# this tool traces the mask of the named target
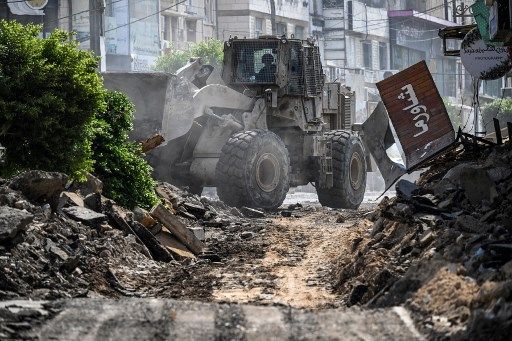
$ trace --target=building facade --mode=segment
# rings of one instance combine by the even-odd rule
[[[218,21],[217,30],[217,37],[221,40],[226,40],[233,36],[252,38],[262,35],[267,35],[272,34],[271,19],[271,4],[269,0],[217,0],[217,17]],[[296,0],[275,0],[275,6],[276,34],[280,36],[285,35],[303,39],[309,37],[309,5],[308,1]]]
[[[217,11],[217,0],[187,0],[176,5],[176,1],[172,0],[161,0],[162,19],[161,20],[161,32],[164,50],[171,48],[182,50],[188,49],[189,44],[213,38],[217,38],[217,33],[216,29],[217,21],[216,15]]]

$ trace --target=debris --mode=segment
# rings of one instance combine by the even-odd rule
[[[102,207],[101,194],[99,193],[89,193],[84,199],[84,203],[86,207],[93,210],[97,212],[101,212],[102,211]]]
[[[473,163],[464,163],[454,167],[447,172],[444,178],[461,187],[464,191],[466,196],[473,205],[479,205],[484,200],[491,202],[496,198],[497,194],[496,188],[494,183],[490,178],[487,171]]]
[[[61,210],[68,215],[73,219],[84,223],[92,227],[96,227],[103,222],[108,218],[102,213],[98,213],[90,209],[83,207],[75,206],[70,207],[66,207]]]
[[[292,215],[292,211],[286,210],[280,212],[281,216],[286,217],[291,217]]]
[[[204,228],[200,227],[189,227],[188,229],[192,232],[197,239],[201,241],[204,241],[206,237],[205,238],[205,233]]]
[[[195,218],[199,219],[203,218],[207,210],[201,205],[197,204],[193,204],[189,202],[186,202],[181,206],[185,208],[187,212],[191,213]]]
[[[153,258],[158,261],[169,262],[173,260],[172,256],[167,249],[160,244],[155,236],[151,232],[138,222],[134,221],[130,223],[131,228],[149,250]]]
[[[241,233],[240,237],[243,239],[251,239],[255,237],[257,235],[254,232],[250,231],[245,231]]]
[[[146,153],[151,150],[154,149],[163,143],[165,140],[162,135],[158,134],[156,134],[145,140],[140,142],[142,149],[142,153]]]
[[[255,209],[249,208],[244,206],[240,208],[240,211],[245,217],[250,218],[262,218],[265,216],[264,212]]]
[[[404,197],[406,199],[411,199],[411,198],[419,188],[417,185],[407,180],[401,179],[396,183],[395,187],[397,195],[400,196]]]
[[[84,207],[84,199],[79,195],[73,192],[69,192],[65,191],[61,193],[59,198],[58,209],[60,209],[66,206],[77,206]]]
[[[91,174],[88,173],[86,176],[86,181],[81,183],[75,183],[73,187],[73,189],[75,189],[81,193],[84,197],[92,193],[97,193],[101,194],[102,193],[103,185],[102,181],[96,177]]]
[[[160,204],[152,208],[150,214],[158,220],[177,238],[185,245],[195,254],[199,254],[204,247],[203,243],[195,237],[195,235],[173,214],[168,210],[161,204]]]
[[[61,173],[39,171],[35,170],[33,171],[29,171],[22,173],[11,180],[9,184],[10,188],[21,191],[23,195],[33,202],[49,202],[55,200],[58,196],[65,188],[68,178],[67,176]]]
[[[25,230],[27,226],[33,219],[34,215],[30,213],[25,210],[21,210],[13,208],[6,206],[0,206],[0,241],[11,240],[16,237],[17,234]]]
[[[166,247],[166,248],[172,255],[175,259],[180,261],[187,259],[193,260],[197,258],[193,253],[189,251],[185,245],[184,245],[176,238],[164,227],[161,232],[155,236],[161,244]]]

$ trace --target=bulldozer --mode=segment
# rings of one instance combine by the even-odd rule
[[[153,72],[143,73],[108,72],[103,75],[106,88],[126,93],[133,100],[136,110],[132,138],[141,140],[156,132],[162,133],[166,143],[147,154],[148,160],[153,167],[156,178],[181,186],[187,186],[192,192],[200,193],[204,187],[216,187],[219,198],[228,205],[273,210],[282,204],[290,187],[314,184],[321,204],[333,208],[357,208],[363,200],[369,159],[357,132],[352,130],[355,113],[355,93],[338,82],[327,83],[323,73],[319,49],[313,41],[273,36],[261,36],[253,39],[233,37],[224,43],[224,57],[221,69],[205,64],[199,59],[194,59],[174,74]]]

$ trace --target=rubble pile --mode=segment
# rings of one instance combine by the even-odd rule
[[[9,181],[0,179],[0,299],[26,298],[47,299],[70,297],[87,297],[100,295],[109,297],[130,296],[152,296],[169,287],[169,282],[175,286],[164,296],[177,298],[184,289],[180,284],[188,272],[187,267],[193,267],[202,262],[214,261],[219,257],[204,246],[205,232],[203,227],[228,225],[235,215],[242,217],[241,213],[220,203],[188,194],[169,184],[161,183],[156,190],[163,201],[149,212],[139,208],[129,211],[119,206],[101,194],[102,182],[92,176],[88,176],[87,182],[79,184],[69,182],[65,174],[37,171],[28,171]],[[140,279],[139,287],[129,287],[124,281]]]
[[[348,305],[365,304],[371,307],[381,307],[405,304],[418,315],[426,331],[438,336],[464,336],[479,339],[493,335],[497,326],[503,330],[504,336],[512,327],[512,149],[509,144],[481,150],[456,150],[440,158],[415,184],[401,179],[396,185],[397,197],[390,199],[384,197],[376,211],[367,217],[374,223],[356,233],[351,241],[352,249],[339,257],[333,271],[336,290],[343,295],[344,303]]]

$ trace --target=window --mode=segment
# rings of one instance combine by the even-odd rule
[[[178,18],[176,17],[171,17],[171,22],[170,26],[172,42],[176,43],[178,40],[178,35],[179,31],[178,26]],[[182,39],[182,35],[181,33],[181,37]]]
[[[486,80],[482,81],[482,87],[483,93],[489,96],[497,97],[501,97],[501,93],[502,79],[500,78],[501,79],[491,80]]]
[[[372,68],[372,45],[370,40],[370,42],[364,41],[366,42],[362,42],[363,52],[364,67],[367,68]]]
[[[186,21],[187,37],[187,42],[196,42],[196,20],[188,20]]]
[[[323,2],[324,8],[343,8],[344,1],[342,0],[324,0]]]
[[[287,25],[284,23],[277,23],[276,26],[276,30],[277,36],[281,36],[285,35],[286,37],[287,33]]]
[[[171,39],[171,18],[167,16],[164,16],[164,40],[170,41]]]
[[[234,80],[235,83],[247,83],[266,84],[275,82],[275,75],[277,71],[277,42],[257,42],[249,44],[242,42],[233,45],[234,53],[234,67],[235,71]]]
[[[213,0],[205,0],[204,4],[205,8],[205,12],[206,22],[211,23],[213,23]]]
[[[300,26],[295,26],[294,37],[297,39],[304,39],[304,27]]]
[[[263,34],[263,19],[261,18],[255,18],[255,36],[258,37]]]
[[[396,69],[401,70],[406,68],[420,61],[425,59],[425,52],[412,49],[396,45],[394,45],[392,51],[392,69]]]
[[[386,43],[379,42],[379,62],[380,70],[384,70],[387,69],[387,48]]]

